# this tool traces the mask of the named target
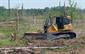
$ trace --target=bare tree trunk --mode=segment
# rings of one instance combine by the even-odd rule
[[[16,33],[20,32],[19,31],[19,20],[20,16],[19,15],[19,11],[17,9],[17,13],[16,22]]]
[[[36,24],[35,14],[34,16],[33,14],[33,25]]]
[[[10,0],[8,0],[8,8],[9,12],[8,10],[8,16],[10,16]]]

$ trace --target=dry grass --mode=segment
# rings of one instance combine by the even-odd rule
[[[47,45],[52,46],[56,46],[63,45],[67,46],[67,48],[61,49],[56,49],[58,50],[54,49],[52,52],[52,50],[48,50],[47,49],[46,54],[85,54],[85,45],[84,47],[85,43],[85,24],[83,23],[85,23],[84,19],[80,19],[82,20],[78,20],[74,21],[74,26],[73,31],[76,32],[77,36],[77,38],[75,39],[67,40],[55,41],[57,40],[53,41],[48,41],[50,42],[46,41],[34,41],[34,44],[37,46],[41,45],[42,46],[49,46]],[[33,17],[31,16],[27,17],[24,17],[24,20],[22,21],[20,21],[19,28],[19,38],[24,35],[22,34],[25,32],[39,32],[43,31],[44,19],[45,21],[44,17],[40,16],[37,16],[35,17],[35,21],[33,21]],[[9,22],[5,23],[2,23],[1,21],[0,25],[1,29],[0,27],[0,32],[4,34],[6,35],[4,36],[8,36],[8,39],[11,32],[14,32],[14,27],[13,28],[9,26],[14,26],[14,24],[15,23],[10,24]],[[38,51],[40,51],[39,49]],[[67,49],[67,53],[66,51]]]

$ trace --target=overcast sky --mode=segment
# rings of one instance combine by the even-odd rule
[[[61,2],[61,6],[63,6],[64,1],[65,1],[67,6],[68,4],[68,0],[14,0],[10,0],[11,2],[11,8],[14,8],[22,6],[23,3],[24,7],[24,8],[28,9],[26,8],[39,8],[52,7],[58,6],[59,1]],[[72,0],[76,2],[77,2],[78,5],[76,6],[83,9],[84,7],[85,9],[85,0]],[[8,0],[0,0],[0,6],[3,6],[7,8],[8,7],[7,2]]]

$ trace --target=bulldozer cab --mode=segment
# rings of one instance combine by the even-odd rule
[[[67,25],[71,23],[71,20],[67,18],[63,17],[56,17],[56,23],[58,27],[58,29],[64,29],[64,25]]]
[[[44,28],[44,32],[47,33],[48,31],[49,29],[49,31],[58,32],[60,30],[69,30],[70,27],[73,27],[68,25],[71,24],[71,19],[70,19],[66,17],[60,16],[61,17],[48,18],[45,23]]]

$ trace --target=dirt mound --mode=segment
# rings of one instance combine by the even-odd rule
[[[45,40],[34,40],[31,42],[35,45],[33,46],[39,46],[46,47],[50,47],[61,46],[65,45],[64,42],[64,40],[55,40],[51,41]]]

